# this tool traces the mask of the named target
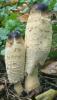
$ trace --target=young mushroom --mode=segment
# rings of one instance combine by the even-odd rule
[[[23,37],[22,37],[20,32],[18,31],[15,31],[11,32],[8,36],[8,38],[6,42],[5,53],[5,59],[6,69],[8,77],[9,82],[13,84],[14,84],[14,88],[18,95],[20,96],[23,91],[22,81],[24,80],[25,70],[25,47]]]

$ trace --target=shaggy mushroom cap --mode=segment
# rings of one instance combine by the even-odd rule
[[[44,4],[38,4],[36,9],[41,11],[44,12],[42,11],[47,11],[48,9],[48,5]]]
[[[15,31],[11,32],[8,36],[8,39],[12,39],[16,38],[17,39],[22,37],[21,34],[21,32],[19,31]]]

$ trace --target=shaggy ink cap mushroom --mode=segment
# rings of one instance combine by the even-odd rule
[[[36,8],[37,10],[44,11],[48,10],[48,5],[40,3],[41,4],[38,4]]]
[[[16,38],[17,39],[21,37],[22,37],[21,34],[21,32],[17,30],[12,32],[8,35],[8,39],[12,39]]]

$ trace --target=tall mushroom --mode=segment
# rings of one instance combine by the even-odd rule
[[[52,27],[51,23],[50,14],[47,9],[48,7],[47,5],[43,4],[38,4],[40,5],[34,4],[36,5],[32,6],[29,17],[27,23],[25,34],[25,39],[26,55],[26,68],[25,72],[27,73],[27,77],[25,83],[25,88],[27,92],[29,92],[37,88],[38,88],[38,92],[40,88],[40,84],[38,75],[39,71],[38,73],[38,69],[40,66],[38,65],[43,65],[45,61],[46,60],[48,55],[50,51],[52,40]]]

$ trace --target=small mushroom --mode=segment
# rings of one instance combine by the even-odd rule
[[[27,7],[28,6],[25,2],[23,5],[23,7]]]
[[[20,6],[19,5],[17,9],[20,11],[22,10],[22,7]]]

